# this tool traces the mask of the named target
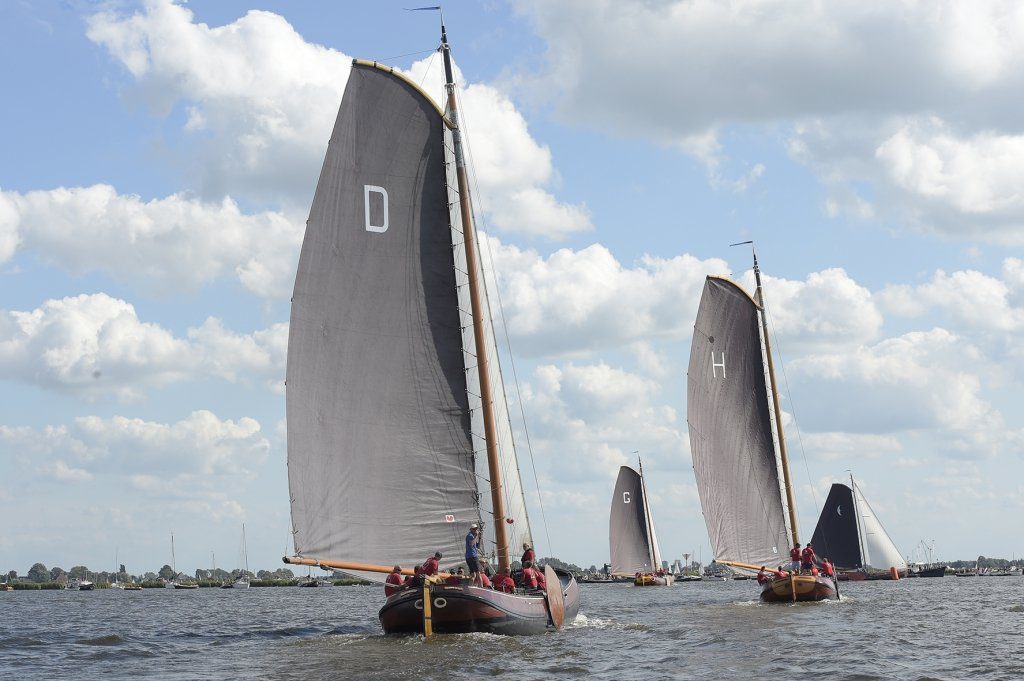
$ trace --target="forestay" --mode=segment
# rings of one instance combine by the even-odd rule
[[[788,558],[789,530],[781,480],[781,463],[773,434],[773,422],[758,304],[734,282],[710,275],[706,280],[694,329],[688,371],[687,417],[692,458],[701,503],[715,558],[759,565],[776,565]]]
[[[632,575],[638,572],[649,573],[656,569],[652,556],[653,554],[651,540],[654,530],[649,524],[646,508],[642,478],[635,470],[627,466],[621,466],[619,471],[612,497],[609,526],[611,573],[619,575]]]

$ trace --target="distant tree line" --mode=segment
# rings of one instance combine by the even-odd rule
[[[170,565],[164,565],[156,572],[147,572],[139,574],[129,574],[122,563],[119,567],[118,572],[94,571],[85,566],[77,565],[65,571],[62,567],[55,566],[49,569],[42,563],[34,563],[23,578],[19,576],[16,570],[10,570],[4,576],[6,582],[22,581],[40,584],[47,583],[61,583],[70,579],[89,580],[97,583],[130,582],[141,583],[162,580],[170,580],[178,576]],[[247,573],[250,578],[268,581],[296,579],[291,569],[281,568],[273,571],[263,570],[255,572],[238,569],[229,571],[218,569],[197,569],[193,575],[197,581],[212,581],[223,582],[232,581]]]

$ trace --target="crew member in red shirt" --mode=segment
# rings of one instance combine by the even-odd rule
[[[822,567],[826,576],[833,578],[835,577],[835,572],[834,567],[828,559],[824,558],[822,561]]]
[[[460,566],[455,573],[451,574],[444,580],[446,584],[459,585],[463,583],[466,578],[464,571],[464,569]]]
[[[789,573],[785,572],[780,565],[774,574],[775,579],[783,579],[789,576]]]
[[[506,567],[499,572],[495,577],[494,582],[494,590],[506,593],[514,593],[515,589],[515,583],[510,573],[510,569]]]
[[[399,565],[395,565],[392,571],[387,577],[385,585],[385,593],[386,597],[389,597],[402,589],[404,585],[403,579],[401,573],[401,568]]]
[[[538,573],[532,566],[531,562],[528,561],[523,564],[522,573],[522,583],[524,588],[533,589],[538,588]]]
[[[793,573],[800,569],[801,557],[801,544],[797,542],[790,552],[791,562],[790,569]]]
[[[803,550],[801,553],[801,566],[803,570],[810,570],[813,566],[814,568],[815,558],[813,546],[810,542]]]
[[[523,566],[528,562],[532,563],[535,559],[535,554],[534,550],[530,547],[529,543],[525,542],[524,541],[523,546],[524,552],[520,561]]]
[[[764,584],[768,579],[766,572],[766,567],[762,565],[759,572],[757,575],[757,582],[760,584]]]
[[[403,587],[410,588],[417,588],[422,587],[423,583],[422,572],[422,568],[419,564],[414,567],[414,574],[411,576],[406,576]]]
[[[816,577],[820,574],[819,570],[816,566],[812,564],[812,566],[810,570],[811,574],[811,576]]]
[[[437,573],[439,566],[439,561],[442,556],[442,552],[438,551],[435,554],[427,559],[422,566],[422,572],[423,576],[431,576]]]
[[[485,571],[480,571],[479,575],[481,582],[481,586],[484,588],[493,588],[492,582]]]

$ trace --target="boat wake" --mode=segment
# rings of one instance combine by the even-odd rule
[[[574,628],[590,628],[608,630],[637,631],[645,632],[654,631],[652,627],[638,623],[620,622],[611,619],[595,617],[589,618],[583,614],[577,614],[576,619],[570,624]]]

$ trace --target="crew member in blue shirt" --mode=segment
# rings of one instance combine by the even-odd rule
[[[479,545],[480,537],[479,525],[475,523],[471,525],[470,530],[465,539],[466,547],[465,557],[473,585],[481,586],[481,581],[479,577],[480,571],[479,559],[480,555]]]

